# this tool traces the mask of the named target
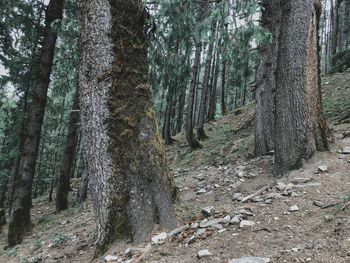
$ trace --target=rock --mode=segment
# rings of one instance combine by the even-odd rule
[[[206,189],[202,188],[202,189],[197,190],[196,194],[198,195],[203,194],[207,192]]]
[[[299,184],[304,184],[312,181],[314,179],[312,178],[295,178],[290,181],[294,184],[298,185]],[[318,169],[321,167],[325,168],[322,166],[320,166]]]
[[[206,217],[208,217],[214,214],[215,212],[215,208],[211,206],[203,208],[201,212],[202,212],[202,214]]]
[[[243,194],[241,193],[235,193],[232,198],[234,200],[238,200],[239,198],[243,197]]]
[[[350,147],[344,147],[342,151],[343,154],[350,154]]]
[[[197,257],[200,258],[213,256],[213,255],[210,251],[205,249],[206,250],[202,250],[198,252]]]
[[[276,186],[276,188],[280,191],[284,191],[286,189],[287,185],[286,184],[282,182],[278,182]]]
[[[104,258],[105,262],[118,261],[119,259],[119,257],[117,256],[108,255]]]
[[[174,229],[168,234],[169,237],[173,237],[188,229],[189,229],[190,226],[188,225],[184,225],[184,226]]]
[[[201,228],[197,230],[196,235],[198,237],[204,235],[206,231],[204,228]]]
[[[246,220],[242,220],[240,223],[240,228],[249,227],[251,227],[255,225],[256,224],[252,221]]]
[[[228,215],[224,217],[222,223],[227,224],[230,222],[231,218],[231,217],[232,216]]]
[[[290,212],[295,212],[299,211],[299,207],[296,205],[291,206],[288,210]]]
[[[224,218],[219,218],[210,220],[206,221],[204,220],[200,223],[200,227],[202,228],[205,228],[218,224],[222,223],[223,219]]]
[[[243,216],[239,215],[235,215],[230,221],[230,224],[239,224],[241,221],[241,217]]]
[[[273,199],[265,199],[264,203],[267,204],[272,204],[273,203]]]
[[[212,227],[219,230],[223,229],[223,225],[221,224],[215,224],[213,225],[212,226]]]
[[[318,171],[323,172],[327,172],[328,171],[328,167],[326,165],[322,165],[318,167]]]
[[[267,263],[271,262],[271,260],[270,258],[254,257],[245,257],[243,258],[233,259],[228,262],[231,263]]]
[[[163,232],[153,237],[152,238],[152,243],[154,244],[158,244],[163,243],[168,236],[169,235],[165,232]]]
[[[131,257],[135,255],[139,255],[141,254],[143,250],[138,248],[129,248],[125,250],[124,255],[127,257]]]
[[[192,229],[197,229],[199,227],[199,223],[197,222],[193,223],[192,223],[190,227]]]

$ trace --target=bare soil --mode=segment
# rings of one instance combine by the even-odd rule
[[[276,178],[273,174],[273,157],[252,158],[253,144],[253,105],[248,106],[240,112],[234,113],[206,126],[206,132],[209,137],[203,144],[203,148],[193,152],[189,151],[183,134],[177,135],[175,144],[167,149],[168,155],[179,191],[180,199],[176,206],[180,226],[203,221],[204,217],[201,212],[204,207],[213,206],[216,210],[210,219],[237,215],[248,210],[245,219],[254,222],[255,226],[240,228],[239,224],[223,224],[224,231],[213,227],[205,228],[205,233],[197,238],[195,229],[188,229],[173,238],[166,239],[164,243],[155,245],[150,243],[135,245],[124,243],[115,244],[105,255],[120,255],[120,262],[228,262],[232,259],[247,256],[268,257],[273,262],[306,262],[331,263],[350,262],[350,155],[341,154],[342,147],[350,146],[350,120],[345,117],[350,111],[350,72],[342,74],[336,74],[323,79],[325,103],[325,108],[330,126],[334,133],[334,143],[330,152],[318,153],[299,170],[292,171],[282,178]],[[47,196],[35,200],[32,215],[34,227],[32,233],[25,238],[23,244],[14,248],[0,251],[0,262],[91,262],[94,252],[94,215],[90,199],[84,206],[74,206],[67,211],[59,214],[53,213],[55,204],[47,202]],[[232,198],[237,193],[247,196],[266,186],[271,188],[245,204]],[[131,257],[124,256],[125,248],[136,247],[143,249],[142,253]],[[288,192],[276,188],[278,183],[287,185],[293,183],[293,191]],[[203,249],[209,250],[213,255],[199,259],[196,254]],[[5,247],[6,227],[0,232],[0,246]],[[295,212],[287,211],[295,204],[300,209]],[[326,172],[317,171],[320,165],[328,167]],[[264,202],[269,195],[273,195],[272,203]],[[104,262],[104,256],[93,261]],[[155,228],[155,234],[164,230]],[[74,192],[78,183],[73,182]],[[197,193],[204,189],[206,193]]]

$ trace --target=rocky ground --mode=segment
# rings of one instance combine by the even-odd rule
[[[209,138],[203,142],[203,149],[192,152],[188,150],[183,134],[177,135],[175,144],[167,150],[180,195],[180,201],[175,205],[179,221],[179,228],[167,233],[161,228],[155,230],[152,240],[148,243],[135,246],[128,244],[116,244],[102,257],[95,262],[103,262],[108,260],[112,262],[223,262],[241,263],[288,262],[316,262],[321,263],[350,262],[350,148],[350,81],[350,73],[331,75],[323,79],[325,110],[330,126],[334,133],[334,143],[330,152],[319,153],[299,170],[293,171],[281,179],[273,175],[273,156],[252,159],[253,139],[253,107],[249,106],[218,121],[206,125],[206,131]],[[0,262],[90,262],[94,251],[93,243],[94,227],[93,211],[90,200],[82,207],[74,207],[61,214],[54,214],[53,204],[47,202],[45,196],[35,201],[32,213],[34,228],[32,234],[25,239],[23,245],[4,251],[0,251]],[[0,246],[4,246],[6,228],[0,234]]]

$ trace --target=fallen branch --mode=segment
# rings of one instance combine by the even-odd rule
[[[266,186],[260,189],[256,192],[246,197],[241,200],[241,203],[244,203],[255,197],[259,195],[265,191],[266,191],[272,187],[269,185],[267,186]]]

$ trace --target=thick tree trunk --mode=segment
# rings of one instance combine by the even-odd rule
[[[196,47],[194,62],[192,72],[192,79],[190,85],[188,104],[187,106],[186,125],[185,130],[186,128],[186,137],[189,144],[192,149],[196,149],[201,147],[201,145],[197,140],[194,135],[193,130],[193,110],[195,101],[196,87],[198,73],[200,61],[201,48],[200,44],[197,44]]]
[[[315,153],[316,149],[323,149],[327,148],[328,144],[326,136],[326,127],[322,112],[320,91],[319,70],[318,25],[319,13],[321,9],[321,5],[319,1],[309,0],[297,0],[286,2],[282,7],[282,18],[280,24],[280,31],[278,55],[276,80],[275,151],[275,165],[278,173],[282,173],[290,169],[299,168],[302,164],[302,159],[307,160]]]
[[[70,187],[70,179],[74,161],[75,153],[76,153],[78,128],[79,114],[79,93],[77,89],[74,96],[72,108],[69,121],[68,130],[63,156],[61,169],[60,173],[58,177],[57,185],[56,198],[56,211],[58,212],[64,210],[68,208],[68,194]]]
[[[146,240],[157,222],[168,229],[177,225],[172,203],[176,193],[174,184],[170,174],[157,126],[156,119],[151,100],[148,76],[148,66],[146,44],[146,37],[143,30],[148,16],[141,0],[86,0],[81,5],[81,46],[80,73],[81,119],[84,156],[87,166],[93,202],[96,214],[97,226],[96,255],[102,254],[114,240],[130,240],[134,242],[142,242]]]
[[[55,47],[57,35],[51,28],[52,22],[58,19],[62,19],[63,5],[63,0],[51,0],[47,9],[45,22],[46,26],[41,50],[39,60],[38,72],[36,84],[33,93],[32,106],[27,131],[27,135],[24,141],[22,155],[19,162],[19,167],[17,176],[13,180],[12,185],[12,202],[9,219],[8,242],[8,246],[13,246],[22,242],[23,236],[27,231],[31,229],[30,214],[32,186],[38,152],[41,131],[46,104],[47,98],[47,93],[53,61]]]
[[[264,155],[274,149],[274,118],[275,88],[276,82],[275,77],[277,66],[277,58],[279,35],[279,26],[281,18],[281,14],[280,0],[265,0],[263,3],[263,10],[261,20],[261,25],[272,33],[273,40],[271,44],[269,43],[260,44],[259,49],[259,53],[261,62],[257,72],[256,82],[255,99],[256,103],[255,108],[255,155],[258,156]]]

